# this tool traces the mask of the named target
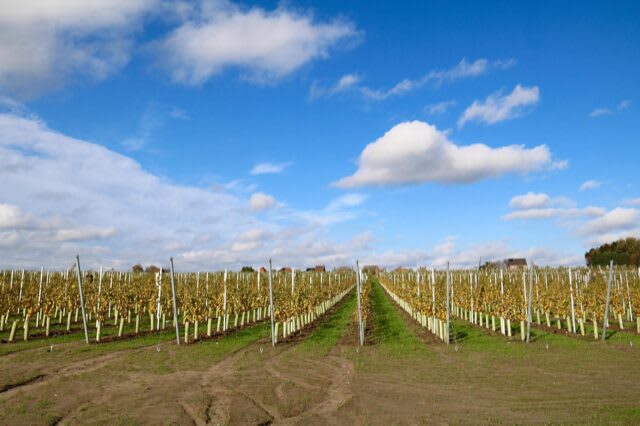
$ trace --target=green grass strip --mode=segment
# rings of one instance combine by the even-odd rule
[[[384,290],[375,277],[371,283],[372,287],[370,292],[373,327],[373,339],[375,343],[394,352],[405,353],[414,351],[423,350],[425,346],[407,325],[400,313],[393,305],[391,299],[386,295]]]
[[[328,353],[330,349],[336,345],[348,326],[352,320],[352,316],[356,309],[356,294],[353,290],[350,295],[346,296],[347,300],[333,313],[327,321],[322,321],[320,325],[300,344],[300,348],[306,350],[311,350],[320,352],[324,354]]]

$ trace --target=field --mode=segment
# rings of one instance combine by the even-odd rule
[[[25,341],[22,335],[9,344],[7,326],[0,349],[0,404],[6,424],[69,424],[88,423],[111,424],[325,424],[540,423],[640,423],[640,336],[627,318],[624,331],[612,323],[603,342],[568,326],[550,327],[532,320],[530,343],[522,342],[516,323],[512,337],[470,319],[462,310],[463,300],[453,298],[448,345],[412,314],[401,308],[379,282],[390,277],[372,277],[363,282],[364,346],[360,346],[356,288],[345,278],[345,296],[322,312],[299,323],[289,317],[311,312],[313,303],[298,313],[295,303],[277,319],[293,328],[273,346],[269,320],[247,321],[201,338],[177,345],[175,331],[171,326],[149,330],[153,318],[135,329],[134,320],[120,333],[113,319],[106,314],[101,343],[95,343],[95,316],[91,322],[91,344],[85,344],[82,328],[73,323],[69,332],[64,332],[66,322],[51,327],[48,338],[42,335],[42,325]],[[290,290],[290,278],[274,280],[277,307],[292,295],[319,287],[318,281],[302,289],[303,275]],[[408,276],[405,289],[411,288]]]

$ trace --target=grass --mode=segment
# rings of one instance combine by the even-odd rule
[[[178,349],[174,347],[164,349],[159,347],[157,351],[150,352],[134,352],[127,354],[125,363],[130,371],[148,372],[158,374],[166,374],[181,370],[193,370],[198,371],[207,369],[214,363],[220,360],[230,353],[234,352],[270,335],[269,323],[262,323],[240,329],[227,335],[216,338],[204,340],[188,345],[183,345]],[[126,342],[115,342],[112,344],[119,348]]]
[[[301,350],[307,350],[316,351],[322,354],[328,353],[330,349],[336,345],[352,320],[352,315],[355,311],[356,303],[356,294],[353,290],[350,295],[346,296],[347,300],[342,303],[335,312],[334,311],[326,321],[322,321],[314,331],[301,342],[299,346]]]
[[[401,354],[409,354],[417,351],[421,352],[425,345],[420,340],[407,325],[401,315],[392,304],[393,303],[386,294],[375,277],[371,283],[370,300],[371,304],[373,332],[372,339],[374,343],[381,346],[387,350]]]

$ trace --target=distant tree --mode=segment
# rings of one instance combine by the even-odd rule
[[[155,273],[160,272],[160,268],[154,265],[151,265],[146,268],[145,267],[145,272],[150,273]]]
[[[137,264],[132,267],[132,272],[139,273],[144,271],[144,269],[141,264]]]
[[[254,269],[250,266],[244,266],[241,268],[241,272],[254,272]]]
[[[588,266],[607,266],[612,259],[616,265],[640,266],[640,240],[636,238],[627,238],[615,241],[611,243],[607,243],[592,249],[585,253],[585,259]]]

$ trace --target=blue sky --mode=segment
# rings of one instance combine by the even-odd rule
[[[483,259],[522,255],[543,264],[581,264],[587,248],[619,237],[640,235],[638,108],[640,96],[640,5],[636,2],[365,2],[168,2],[161,0],[52,1],[46,4],[10,0],[0,15],[0,266],[67,267],[77,252],[90,264],[125,268],[134,263],[161,263],[173,255],[182,269],[208,269],[262,264],[268,259],[298,267],[319,263],[335,266],[360,261],[388,265],[472,265]]]

